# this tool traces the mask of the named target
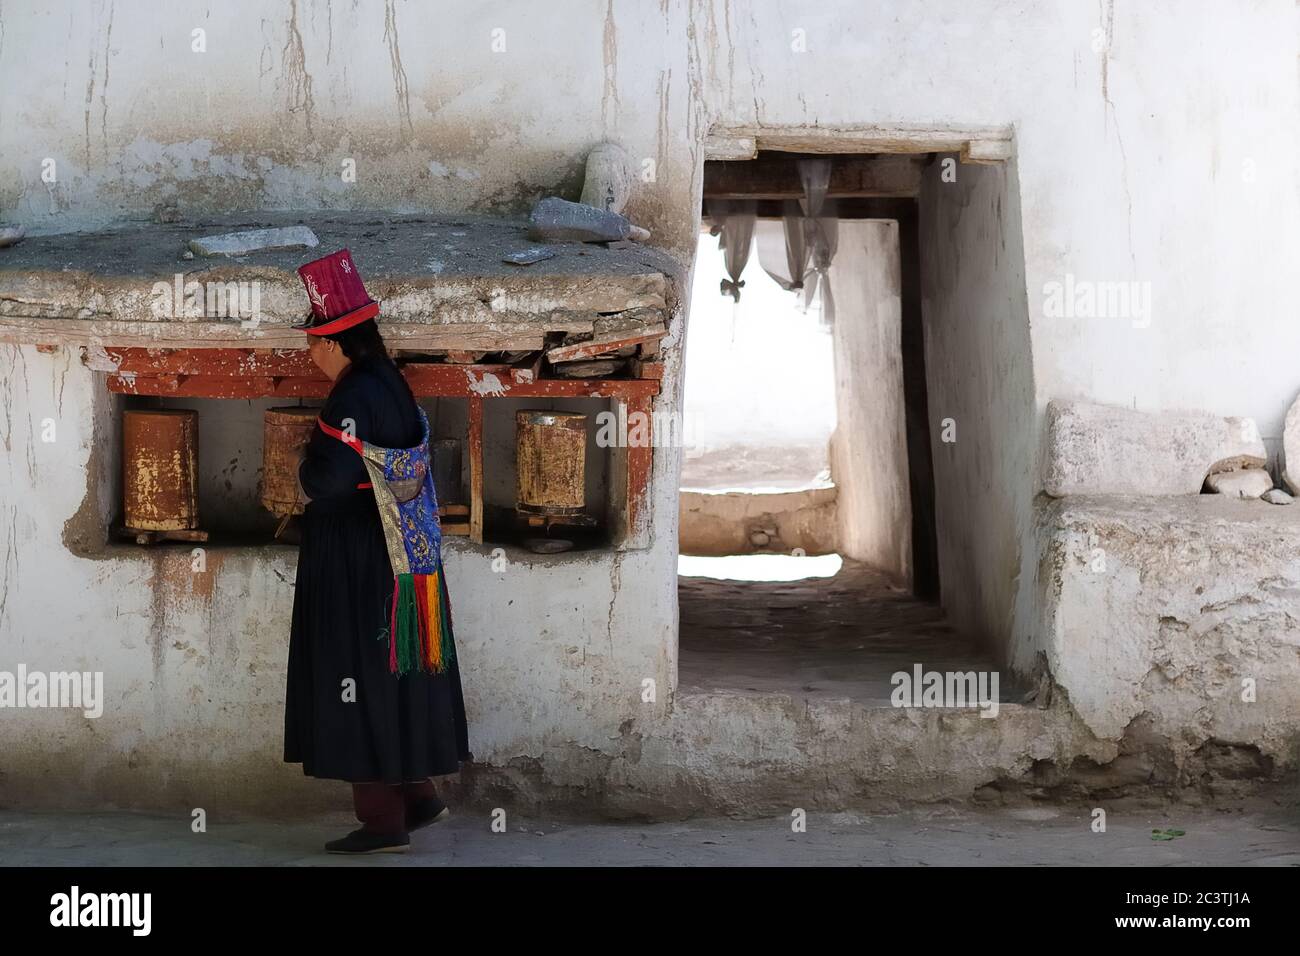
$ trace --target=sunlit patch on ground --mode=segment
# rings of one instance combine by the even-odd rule
[[[834,577],[840,570],[843,562],[838,554],[803,556],[768,554],[716,557],[679,556],[678,572],[680,576],[727,580],[772,582]]]

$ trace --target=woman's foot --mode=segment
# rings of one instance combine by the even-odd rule
[[[408,832],[413,832],[431,824],[440,822],[449,816],[449,809],[438,797],[430,797],[414,803],[408,808],[406,816],[406,824]]]
[[[379,853],[400,853],[409,851],[409,835],[405,833],[374,833],[363,828],[354,831],[342,838],[325,843],[325,848],[328,853],[355,855],[361,855]]]

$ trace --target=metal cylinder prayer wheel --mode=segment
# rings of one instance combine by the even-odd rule
[[[320,409],[312,407],[282,407],[269,409],[264,414],[263,471],[261,486],[261,501],[264,507],[277,517],[303,513],[305,502],[299,492],[298,467],[305,447],[313,432]]]
[[[587,415],[577,413],[525,410],[516,412],[517,438],[517,508],[521,513],[550,516],[566,516],[582,513],[585,502],[585,462]]]
[[[129,530],[174,531],[198,528],[198,415],[196,411],[185,409],[140,409],[125,411],[123,419],[123,484],[124,524]]]

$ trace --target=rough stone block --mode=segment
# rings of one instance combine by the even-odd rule
[[[1295,736],[1300,724],[1300,588],[1300,510],[1259,506],[1218,495],[1074,497],[1042,503],[1036,510],[1042,558],[1039,577],[1043,646],[1052,674],[1083,721],[1101,738],[1119,739],[1139,716],[1184,758],[1212,739],[1249,743],[1284,765],[1296,762]]]
[[[1225,417],[1203,412],[1146,412],[1080,402],[1049,402],[1045,489],[1050,496],[1118,494],[1157,495],[1198,494],[1210,473],[1246,467],[1264,467],[1267,453],[1252,419]]]
[[[1300,494],[1300,397],[1289,408],[1285,419],[1283,443],[1284,466],[1282,477],[1284,483],[1292,494]]]
[[[1220,472],[1209,475],[1206,484],[1213,492],[1235,498],[1256,499],[1273,489],[1272,478],[1266,470],[1258,468],[1248,468],[1232,471]]]

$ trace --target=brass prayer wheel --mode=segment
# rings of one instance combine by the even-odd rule
[[[548,516],[564,516],[580,514],[585,506],[585,458],[587,427],[587,415],[577,413],[531,410],[523,410],[516,413],[517,439],[517,508],[521,513]]]
[[[312,407],[281,407],[269,409],[264,413],[263,469],[261,487],[261,501],[264,507],[277,517],[303,513],[306,504],[299,492],[298,467],[305,447],[313,432],[320,409]]]
[[[123,412],[123,483],[124,525],[132,530],[171,531],[196,529],[198,525],[198,412],[190,409],[134,409]]]

